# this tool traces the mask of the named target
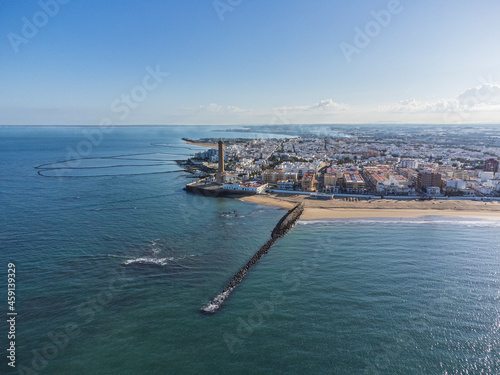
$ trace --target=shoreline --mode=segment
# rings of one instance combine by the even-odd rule
[[[300,203],[304,203],[304,211],[300,219],[306,221],[313,220],[336,219],[391,218],[398,219],[413,219],[434,216],[465,218],[500,221],[500,201],[487,202],[466,200],[438,200],[426,201],[412,200],[370,199],[351,202],[339,199],[327,200],[317,200],[309,199],[302,195],[287,195],[276,193],[263,195],[254,195],[235,198],[246,202],[283,208],[289,210]],[[183,139],[187,144],[210,148],[217,148],[217,144],[199,142]]]
[[[185,139],[185,143],[187,144],[199,146],[203,147],[212,148],[216,148],[218,147],[217,144],[206,143],[198,142],[186,141]]]
[[[305,209],[300,220],[346,219],[375,218],[393,218],[397,219],[420,218],[431,216],[437,216],[456,217],[500,221],[500,202],[454,201],[411,201],[379,200],[351,202],[339,200],[324,201],[307,199],[299,196],[291,196],[287,197],[272,195],[254,195],[238,199],[252,203],[279,207],[289,209],[300,202],[305,202]]]

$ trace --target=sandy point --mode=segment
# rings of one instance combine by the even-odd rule
[[[207,143],[197,142],[185,141],[187,144],[199,146],[211,148],[217,148],[218,146],[217,144]]]

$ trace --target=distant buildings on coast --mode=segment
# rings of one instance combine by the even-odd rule
[[[226,191],[254,194],[264,193],[268,188],[278,190],[329,193],[360,194],[374,194],[382,196],[442,196],[491,197],[500,196],[499,148],[488,147],[482,155],[497,155],[479,159],[480,150],[467,148],[403,144],[397,146],[391,140],[370,142],[352,138],[298,138],[287,139],[256,139],[235,143],[218,141],[218,147],[195,154],[194,161],[211,167],[216,163],[217,173],[206,180]]]

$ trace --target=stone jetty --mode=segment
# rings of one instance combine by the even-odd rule
[[[224,301],[234,289],[243,279],[251,268],[265,255],[278,239],[286,235],[293,227],[303,212],[304,208],[304,204],[300,203],[286,213],[279,221],[276,225],[271,234],[271,237],[256,253],[246,264],[246,265],[239,270],[221,292],[206,305],[202,308],[202,312],[209,313],[215,313],[221,306]]]

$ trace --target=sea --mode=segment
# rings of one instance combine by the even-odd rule
[[[195,178],[175,163],[205,148],[186,144],[181,138],[282,137],[286,135],[231,132],[222,127],[131,127],[106,129],[82,127],[39,127],[0,127],[0,314],[1,374],[102,375],[171,374],[500,374],[500,222],[459,218],[427,217],[420,219],[373,219],[301,221],[272,247],[235,290],[216,314],[202,314],[201,310],[269,238],[274,225],[286,213],[283,209],[226,198],[208,198],[183,191],[183,187]],[[8,339],[7,276],[9,264],[15,268],[15,340]],[[15,345],[15,368],[7,356],[12,340]]]

